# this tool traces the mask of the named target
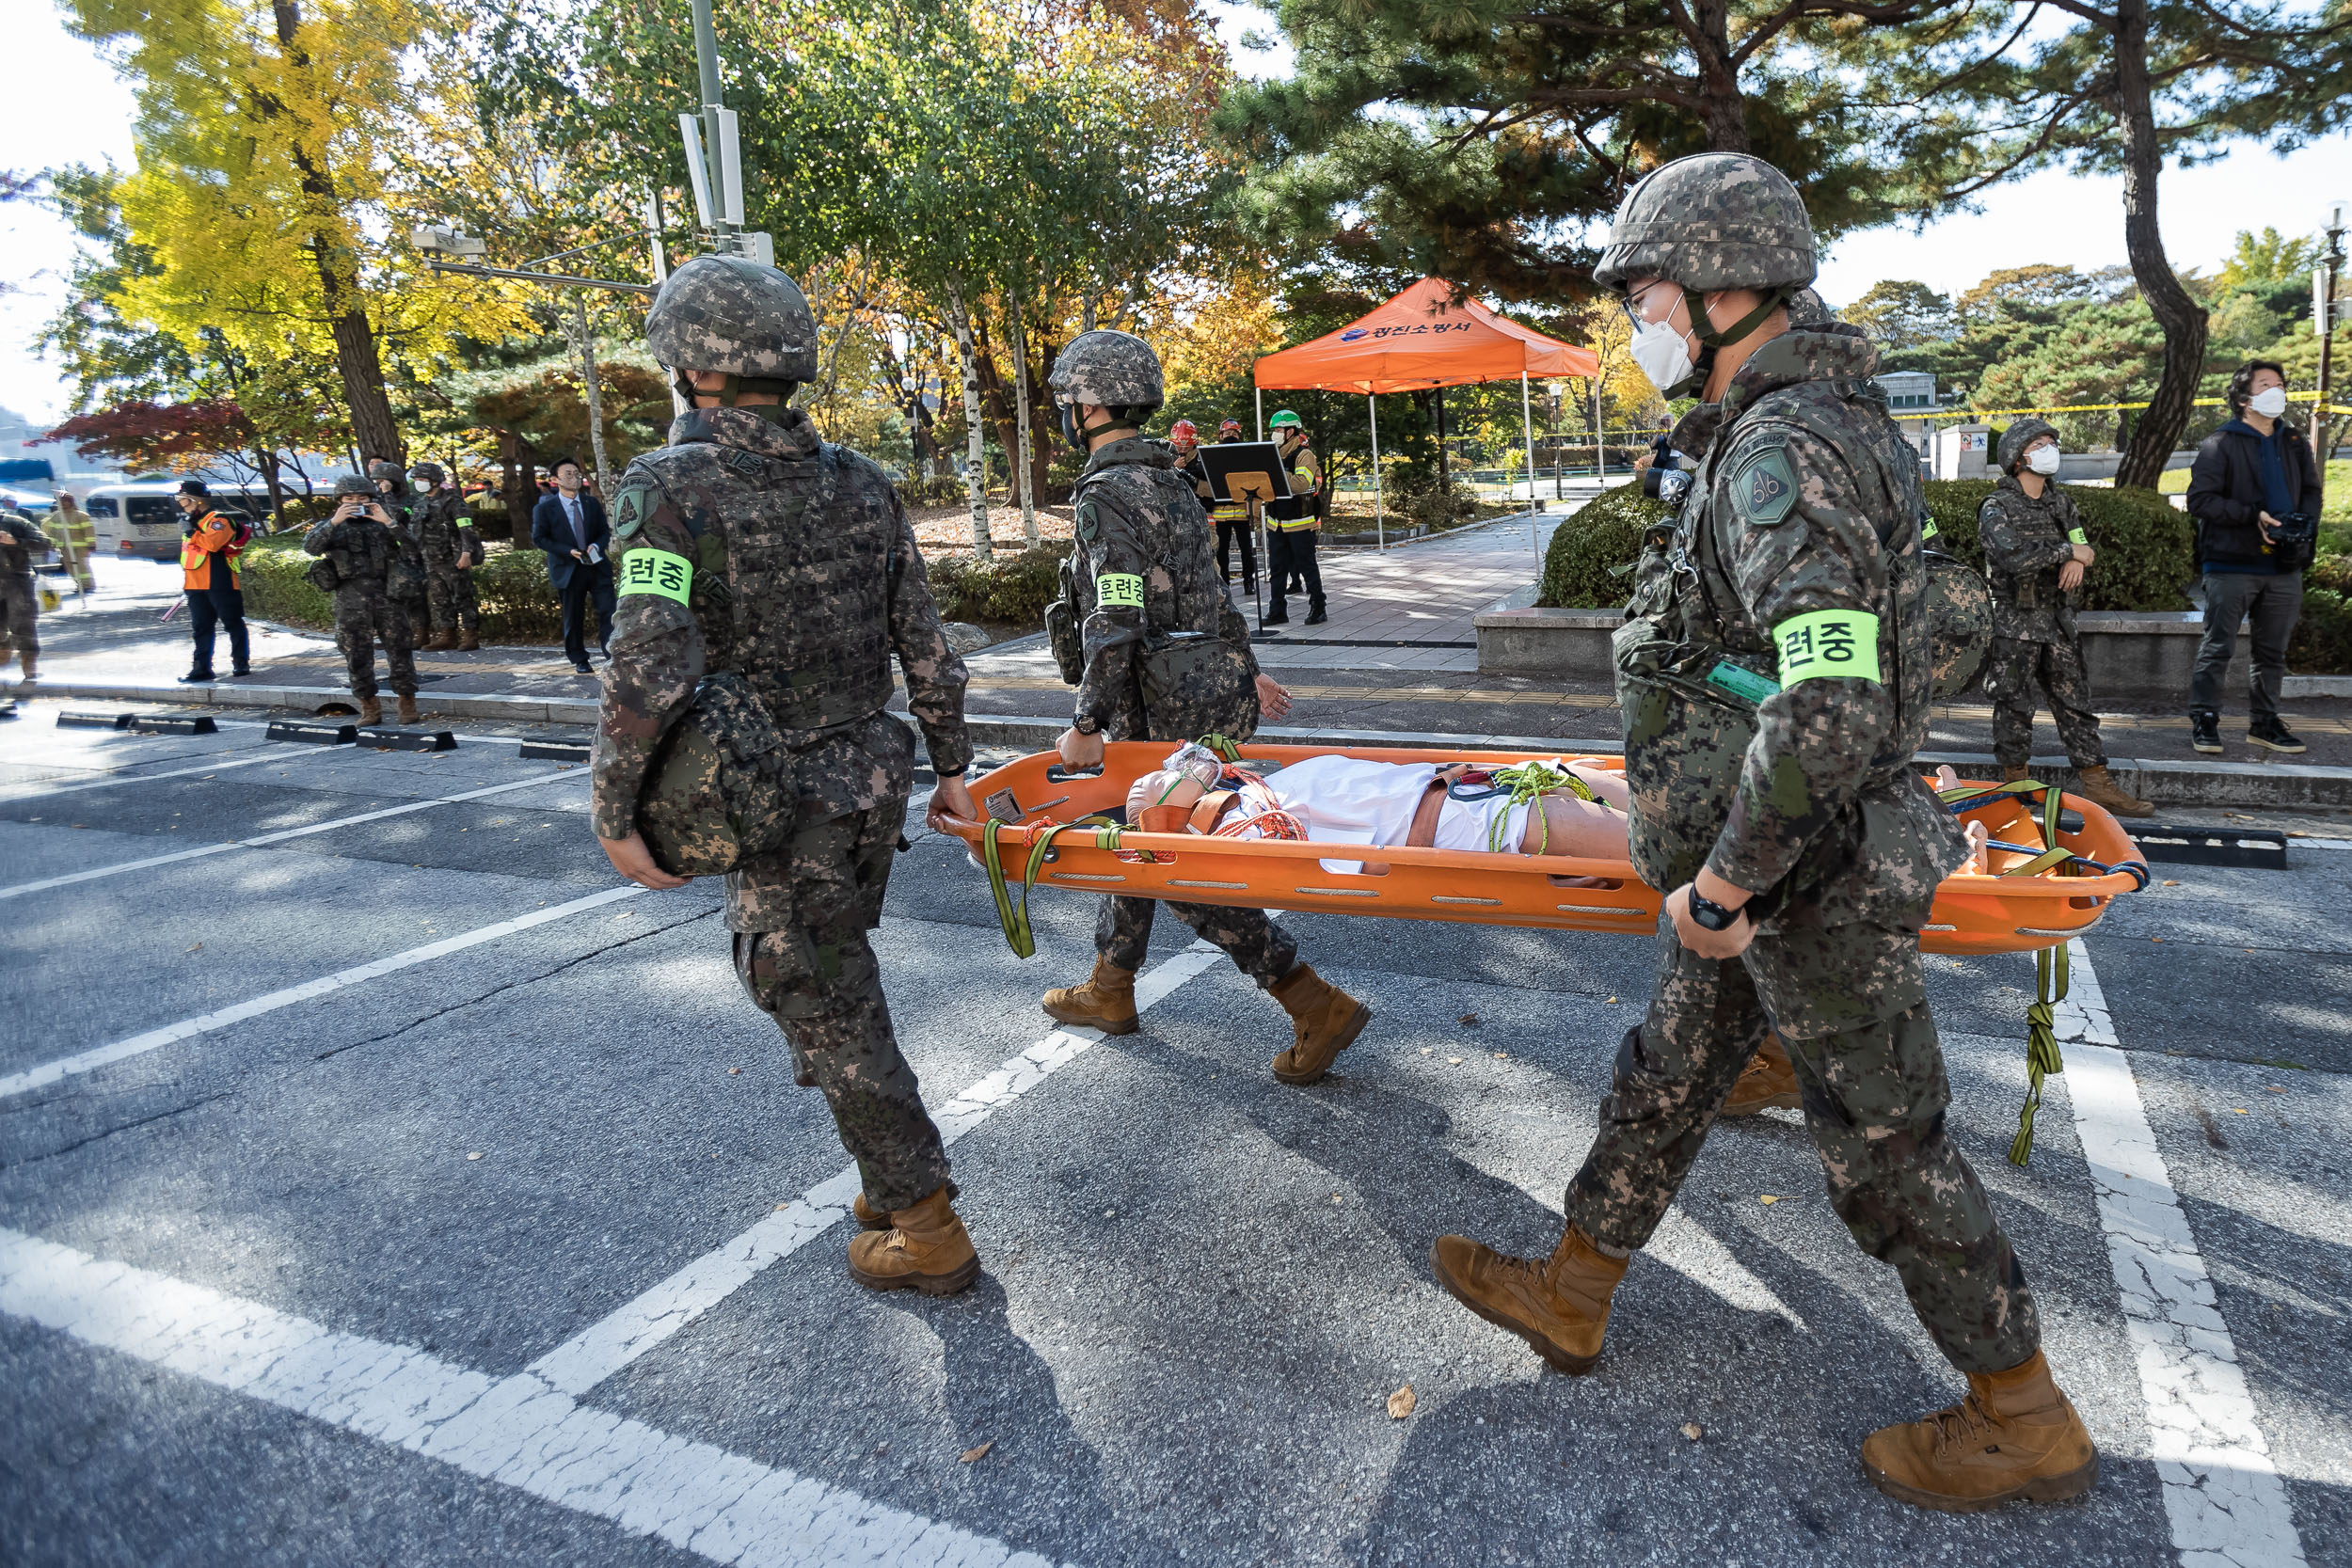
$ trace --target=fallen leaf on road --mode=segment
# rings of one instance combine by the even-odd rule
[[[976,1463],[986,1455],[993,1446],[993,1439],[961,1452],[960,1461],[967,1465]]]
[[[1611,996],[1606,999],[1606,1003],[1610,1005],[1615,1004],[1618,999],[1614,996]]]
[[[727,1069],[728,1075],[740,1075],[742,1069],[739,1067],[733,1067]]]
[[[2247,1115],[2250,1114],[2244,1108],[2233,1108],[2233,1114]]]
[[[1391,1418],[1403,1419],[1412,1413],[1417,1403],[1417,1397],[1412,1386],[1408,1384],[1388,1396],[1385,1408]]]
[[[1492,1053],[1496,1059],[1507,1059],[1507,1053],[1499,1051]]]
[[[1459,1065],[1464,1062],[1464,1058],[1457,1055],[1450,1055],[1447,1059],[1450,1065]]]
[[[2178,879],[2166,879],[2160,885],[2169,887],[2181,885]]]
[[[1420,1053],[1426,1055],[1433,1053],[1432,1048],[1423,1047],[1420,1049]]]
[[[1463,1026],[1477,1027],[1479,1022],[1478,1015],[1473,1012],[1462,1014],[1456,1022]]]
[[[465,1157],[467,1161],[470,1162],[479,1161],[485,1157],[480,1151],[468,1152]]]
[[[1768,1206],[1775,1203],[1780,1200],[1778,1195],[1764,1194],[1759,1196],[1759,1201],[1763,1204]]]
[[[192,953],[202,949],[203,943],[200,942],[186,949],[187,952]]]
[[[1679,1429],[1680,1433],[1687,1439],[1693,1442],[1699,1441],[1704,1435],[1704,1428],[1696,1422],[1684,1422]]]

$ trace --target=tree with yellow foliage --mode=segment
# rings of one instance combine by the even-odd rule
[[[127,280],[118,308],[185,342],[208,327],[260,361],[281,356],[289,343],[333,359],[361,453],[404,460],[405,448],[385,390],[385,349],[429,356],[461,333],[491,340],[528,323],[514,298],[500,287],[421,277],[410,258],[389,239],[387,144],[409,134],[430,79],[405,69],[426,20],[415,0],[275,0],[267,7],[230,0],[66,0],[69,25],[90,40],[122,45],[121,68],[136,87],[136,171],[121,183],[121,210],[134,236],[161,264],[152,274]]]

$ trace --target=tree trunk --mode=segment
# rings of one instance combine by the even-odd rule
[[[967,423],[966,486],[972,519],[974,555],[981,562],[993,561],[993,551],[989,527],[985,467],[985,439],[978,371],[974,348],[972,325],[960,284],[951,284],[948,293],[949,314],[957,341]]]
[[[283,522],[284,495],[280,476],[280,466],[275,451],[265,447],[255,449],[256,467],[263,478],[274,529]]]
[[[507,505],[510,538],[517,548],[528,548],[531,542],[531,515],[538,495],[533,480],[537,454],[513,432],[501,431],[501,493]]]
[[[1450,457],[1446,445],[1445,406],[1444,388],[1438,388],[1434,392],[1436,426],[1441,494],[1450,495]]]
[[[2157,202],[2163,153],[2154,120],[2147,62],[2149,22],[2147,0],[2119,0],[2115,13],[2113,89],[2109,101],[2122,135],[2126,254],[2142,295],[2165,335],[2164,365],[2159,384],[2136,426],[2116,475],[2115,486],[2153,490],[2187,422],[2204,364],[2208,327],[2208,313],[2187,293],[2169,266],[2159,230]]]
[[[566,324],[581,359],[590,437],[599,497],[612,495],[612,482],[607,460],[599,380],[583,297],[575,292],[572,314]]]
[[[1736,68],[1730,62],[1732,48],[1728,36],[1728,0],[1698,0],[1692,10],[1692,31],[1686,34],[1697,61],[1702,105],[1697,116],[1708,135],[1710,151],[1745,153],[1751,150],[1742,95]]]
[[[1007,299],[1009,348],[1013,357],[1018,454],[1014,465],[1020,488],[1025,540],[1027,548],[1035,549],[1041,542],[1036,498],[1036,478],[1032,465],[1031,409],[1027,371],[1027,344],[1022,323],[1018,294],[1008,290]]]

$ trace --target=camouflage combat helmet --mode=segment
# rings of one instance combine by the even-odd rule
[[[790,753],[769,713],[739,675],[722,673],[703,679],[687,714],[670,730],[653,762],[639,804],[637,826],[655,863],[673,875],[691,877],[729,874],[749,859],[779,849],[792,839],[797,826],[799,792],[789,771]]]
[[[1117,330],[1101,329],[1081,333],[1068,344],[1057,359],[1046,381],[1054,400],[1108,407],[1154,408],[1164,400],[1163,373],[1156,354],[1143,339]]]
[[[2044,436],[2056,437],[2058,434],[2053,426],[2039,419],[2024,418],[2010,425],[2001,436],[1995,452],[1996,467],[2005,474],[2013,474],[2022,463],[2026,449],[2035,441]]]
[[[1809,286],[1799,290],[1787,300],[1790,326],[1792,330],[1819,331],[1838,325],[1839,319],[1835,309],[1826,303],[1816,290]]]
[[[337,498],[356,496],[371,499],[376,499],[379,494],[373,482],[365,476],[355,474],[346,474],[336,482],[333,494]]]
[[[1782,297],[1812,282],[1818,271],[1814,237],[1802,198],[1786,175],[1765,161],[1746,154],[1710,152],[1683,157],[1654,169],[1627,194],[1594,277],[1599,286],[1622,292],[1633,277],[1661,277],[1702,293],[1739,288],[1782,291]]]
[[[367,478],[379,483],[389,483],[396,490],[404,486],[407,475],[401,466],[389,460],[378,460],[369,465]]]
[[[410,466],[409,476],[437,488],[443,483],[446,477],[445,471],[438,465],[429,461],[420,461]]]
[[[813,314],[799,286],[782,272],[740,257],[698,257],[677,269],[660,288],[645,321],[645,339],[656,359],[673,371],[719,372],[729,378],[722,399],[731,404],[738,389],[785,392],[814,378],[818,369],[817,332]]]
[[[1951,700],[1970,689],[1976,682],[1986,661],[1993,633],[1994,616],[1990,591],[1982,575],[1949,554],[1931,548],[1923,552],[1928,568],[1926,603],[1931,631],[1933,690],[1939,700]]]

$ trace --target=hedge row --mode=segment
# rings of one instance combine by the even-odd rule
[[[1058,564],[1074,547],[1069,540],[1044,542],[1039,547],[999,557],[986,564],[970,556],[946,555],[927,560],[930,585],[944,620],[1008,625],[1030,630],[1042,626],[1044,610],[1059,592]]]
[[[2186,515],[2146,491],[2069,487],[2099,558],[2087,580],[2086,610],[2178,610],[2190,608],[2183,591],[2192,578],[2192,525]],[[1643,531],[1652,521],[1667,518],[1665,508],[1642,497],[1638,483],[1613,487],[1561,523],[1548,548],[1539,604],[1548,607],[1609,607],[1622,605],[1630,594],[1630,572]],[[1985,564],[1976,524],[1977,510],[1994,486],[1988,481],[1929,481],[1924,486],[1927,504],[1939,529],[1938,545],[1980,571]]]
[[[561,609],[540,551],[493,550],[472,575],[481,615],[479,634],[485,641],[511,643],[553,643],[561,638]],[[290,547],[251,548],[243,557],[240,572],[247,611],[256,617],[321,631],[333,630],[331,597],[308,582],[306,575],[314,560],[294,541]]]

